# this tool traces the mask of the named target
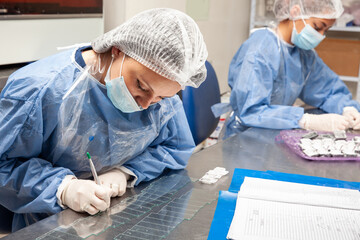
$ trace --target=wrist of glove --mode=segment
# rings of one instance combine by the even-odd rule
[[[348,117],[337,114],[322,114],[318,115],[314,114],[304,114],[302,118],[300,119],[299,124],[300,127],[308,130],[325,131],[330,131],[345,130],[349,128],[350,126],[350,121]]]
[[[126,193],[127,181],[130,176],[126,173],[119,169],[115,168],[107,172],[100,175],[99,174],[99,179],[102,185],[107,187],[111,189],[112,191],[111,197],[123,196],[122,195]]]
[[[356,130],[359,130],[360,128],[360,114],[356,108],[354,107],[345,107],[344,106],[342,115],[346,117],[350,120],[350,128],[352,128]]]
[[[97,185],[94,181],[90,180],[81,180],[75,178],[71,179],[66,179],[65,183],[61,185],[62,191],[60,195],[61,203],[66,206],[78,212],[86,212],[92,215],[96,214],[100,211],[104,211],[110,207],[110,202],[111,190],[101,185]]]

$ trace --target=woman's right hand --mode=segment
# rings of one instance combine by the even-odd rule
[[[92,215],[96,214],[100,211],[104,211],[110,207],[110,201],[112,192],[109,188],[105,186],[97,185],[94,181],[90,180],[81,180],[74,178],[67,182],[62,191],[61,198],[62,204],[67,206],[75,211],[80,212],[86,212]]]

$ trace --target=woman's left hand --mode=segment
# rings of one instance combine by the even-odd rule
[[[112,194],[111,197],[123,196],[122,195],[126,192],[127,182],[128,178],[129,180],[129,175],[121,170],[119,169],[113,169],[103,174],[99,175],[99,177],[101,184],[106,186],[110,188],[112,190]]]
[[[360,128],[360,114],[356,108],[352,107],[345,107],[344,106],[342,115],[350,119],[350,127],[354,129],[355,130],[359,130]]]

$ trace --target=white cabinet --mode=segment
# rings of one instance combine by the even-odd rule
[[[274,0],[251,0],[251,4],[250,23],[250,32],[255,28],[260,27],[271,26],[277,22],[273,13],[273,6]]]

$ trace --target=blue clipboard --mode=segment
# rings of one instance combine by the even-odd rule
[[[226,240],[226,238],[235,210],[237,198],[237,194],[243,182],[245,177],[252,177],[284,181],[290,182],[307,184],[342,188],[355,189],[360,190],[360,182],[351,182],[319,177],[301,175],[284,173],[272,171],[260,171],[244,169],[240,169],[236,168],[234,172],[231,184],[228,191],[220,191],[217,205],[208,237],[208,240]]]

